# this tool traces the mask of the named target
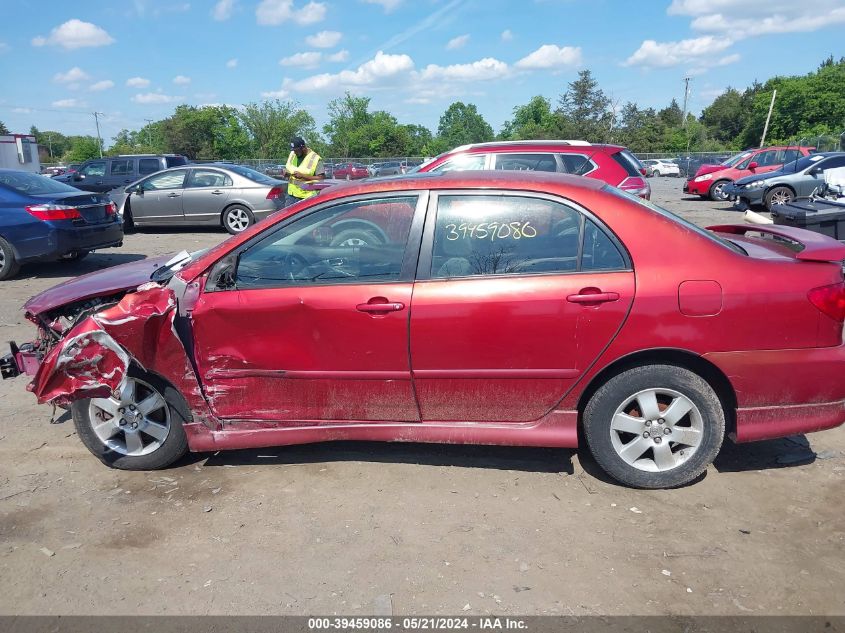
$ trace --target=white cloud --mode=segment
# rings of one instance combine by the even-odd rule
[[[501,40],[506,42],[511,41],[512,41],[514,36],[513,35],[510,29],[507,29],[502,32],[500,36]]]
[[[815,0],[803,3],[786,0],[674,0],[666,12],[672,15],[692,17],[691,27],[699,32],[725,34],[737,39],[768,34],[815,31],[827,27],[845,23],[845,8],[840,0]]]
[[[79,100],[74,98],[67,99],[63,99],[52,102],[52,107],[63,108],[70,108],[85,107],[85,102]]]
[[[344,49],[333,54],[325,56],[328,62],[346,62],[349,58],[349,50]]]
[[[342,37],[342,33],[335,31],[325,30],[310,36],[306,37],[307,44],[316,48],[332,48],[338,44]]]
[[[470,34],[464,34],[451,39],[447,44],[446,47],[447,50],[454,50],[459,49],[466,45],[470,39]]]
[[[150,80],[145,78],[139,77],[134,77],[126,80],[126,86],[132,88],[147,88],[150,84]]]
[[[226,62],[226,67],[231,69],[232,68],[236,68],[238,64],[238,59],[236,58],[232,58]]]
[[[561,47],[547,43],[525,57],[516,62],[515,67],[525,70],[555,69],[580,65],[582,61],[581,48],[567,46]]]
[[[623,66],[660,67],[670,67],[687,63],[706,63],[714,55],[722,52],[731,46],[733,40],[711,36],[703,36],[701,37],[671,42],[658,42],[654,40],[645,40],[638,49],[624,62]]]
[[[29,108],[20,107],[16,107],[12,109],[12,112],[22,114],[28,114],[33,112],[33,110]]]
[[[274,99],[284,99],[288,97],[290,93],[284,89],[280,89],[276,91],[272,91],[262,92],[261,95],[263,98]]]
[[[177,85],[187,85],[191,83],[191,78],[183,75],[178,75],[173,78],[172,82]]]
[[[310,25],[321,21],[326,17],[327,8],[324,3],[311,1],[301,7],[294,7],[294,0],[262,0],[256,9],[256,17],[258,25],[268,25],[272,26],[279,25],[287,21],[291,21],[300,25]]]
[[[109,89],[114,87],[114,82],[110,80],[103,80],[93,84],[89,86],[89,90],[94,91],[101,91]]]
[[[59,83],[71,83],[89,80],[90,76],[79,67],[74,67],[64,73],[58,73],[53,76],[53,81]]]
[[[0,41],[0,54],[1,54],[10,50],[10,46],[7,43]]]
[[[288,67],[314,68],[318,66],[322,58],[321,52],[309,51],[297,53],[291,56],[280,59],[278,64]]]
[[[362,0],[366,3],[371,4],[375,4],[379,5],[383,7],[386,13],[389,13],[395,10],[402,2],[402,0]]]
[[[484,59],[471,63],[442,66],[431,64],[425,67],[419,74],[420,79],[424,81],[434,80],[439,81],[466,82],[490,80],[500,78],[508,74],[509,68],[507,64],[494,58],[484,58]]]
[[[183,96],[172,96],[157,92],[152,93],[143,93],[134,95],[131,99],[133,102],[141,104],[165,104],[177,102],[185,100]]]
[[[235,0],[219,0],[214,7],[211,14],[214,20],[221,21],[226,21],[231,17],[235,4]]]
[[[72,19],[51,30],[49,37],[38,36],[32,39],[32,45],[36,46],[55,45],[70,50],[87,47],[97,47],[112,44],[115,40],[103,29],[91,23],[76,19]]]
[[[409,56],[404,54],[396,55],[386,54],[382,51],[378,51],[374,58],[362,64],[355,71],[345,70],[335,74],[326,73],[312,76],[297,82],[290,82],[289,86],[301,91],[314,91],[347,87],[351,88],[372,85],[384,80],[408,73],[414,68],[414,62]]]

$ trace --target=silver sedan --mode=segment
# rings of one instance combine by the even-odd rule
[[[254,223],[284,206],[286,183],[241,165],[215,163],[172,168],[152,174],[110,194],[123,216],[126,227],[137,226],[221,226],[232,234],[240,233]]]

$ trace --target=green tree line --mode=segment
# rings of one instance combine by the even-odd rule
[[[432,156],[460,145],[494,140],[571,139],[622,144],[637,152],[732,151],[759,144],[773,90],[778,90],[766,143],[794,142],[803,137],[840,134],[845,127],[845,57],[835,61],[832,55],[814,71],[802,76],[775,76],[764,83],[756,82],[742,91],[729,87],[697,116],[684,112],[675,99],[662,109],[642,108],[635,103],[615,104],[587,69],[579,72],[577,78],[568,84],[555,103],[540,95],[513,109],[511,118],[503,123],[497,135],[473,103],[454,102],[441,114],[436,132],[418,124],[401,123],[390,112],[370,109],[371,98],[347,94],[328,103],[328,120],[319,131],[312,115],[294,101],[270,100],[237,108],[225,105],[201,106],[179,105],[171,115],[136,130],[121,129],[105,152],[109,154],[148,153],[178,153],[195,160],[284,159],[288,154],[290,137],[301,135],[323,155],[331,158],[360,157]],[[91,136],[68,136],[56,131],[41,131],[33,126],[31,130],[40,145],[50,145],[55,158],[75,162],[99,155],[97,139]]]

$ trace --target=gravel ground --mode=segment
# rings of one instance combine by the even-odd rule
[[[339,443],[193,456],[169,471],[130,473],[106,469],[83,448],[66,413],[50,425],[51,408],[36,405],[23,377],[0,383],[0,576],[5,580],[0,602],[1,614],[401,614],[845,614],[845,523],[841,506],[845,488],[845,429],[737,447],[728,442],[713,468],[698,483],[673,491],[633,491],[610,483],[583,451],[409,444]],[[221,231],[170,231],[130,235],[121,249],[95,254],[81,263],[29,266],[16,281],[3,282],[0,300],[0,340],[28,340],[33,330],[18,310],[26,298],[70,276],[151,255],[214,245],[226,237]],[[702,225],[742,219],[724,206],[682,197],[679,178],[651,179],[656,201]]]

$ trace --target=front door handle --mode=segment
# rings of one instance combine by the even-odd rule
[[[405,304],[401,302],[389,302],[385,300],[379,301],[375,300],[371,300],[371,302],[359,304],[355,307],[359,311],[369,313],[380,313],[385,312],[400,311],[405,308]]]
[[[180,194],[176,193],[171,193],[167,195],[167,197],[172,198],[176,198],[180,196]]]
[[[215,190],[211,192],[213,196],[214,195],[222,195],[224,192],[220,190]]]
[[[567,301],[572,303],[585,304],[597,304],[616,301],[620,299],[619,293],[613,292],[602,292],[597,289],[585,288],[578,293],[567,296]]]

